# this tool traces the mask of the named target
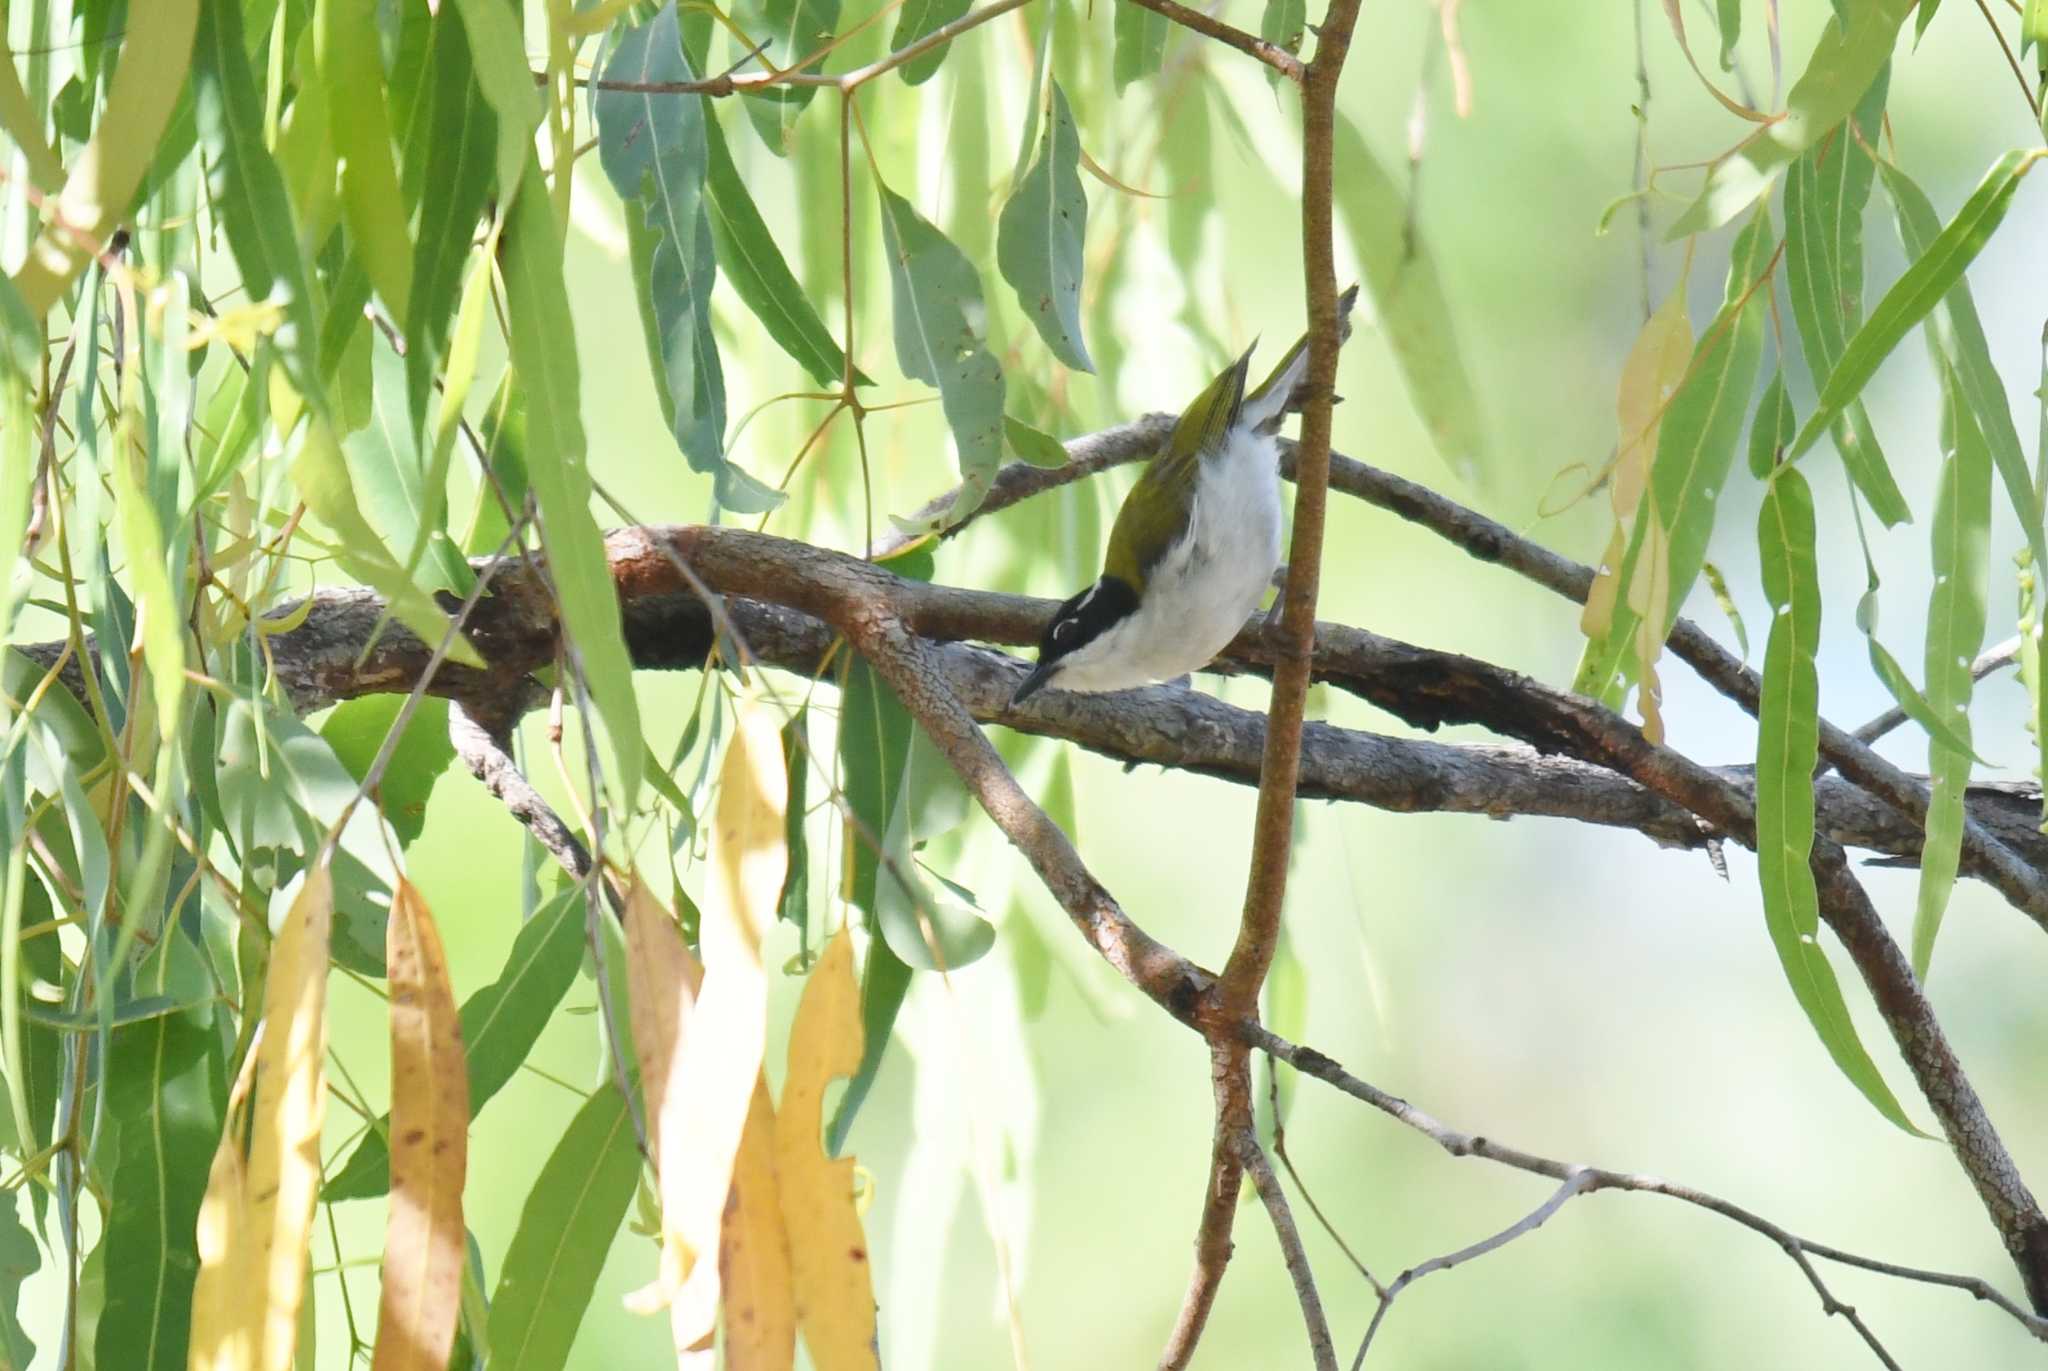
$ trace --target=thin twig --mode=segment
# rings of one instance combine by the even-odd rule
[[[1283,1190],[1256,1138],[1248,1130],[1238,1138],[1240,1160],[1267,1210],[1274,1229],[1307,1326],[1311,1350],[1318,1371],[1336,1371],[1337,1361],[1331,1334],[1300,1235]]]
[[[1972,681],[1981,681],[1995,672],[2016,662],[2021,640],[2016,636],[1983,651],[1971,665]],[[1866,746],[1871,745],[1906,722],[1909,716],[1903,708],[1893,706],[1854,730],[1851,736]]]
[[[2032,1313],[1981,1278],[1883,1262],[1809,1240],[1733,1202],[1700,1189],[1648,1174],[1619,1171],[1551,1158],[1450,1127],[1408,1101],[1357,1077],[1324,1053],[1288,1041],[1260,1025],[1248,1024],[1244,1030],[1247,1043],[1367,1104],[1435,1142],[1453,1157],[1473,1157],[1564,1182],[1579,1173],[1589,1178],[1578,1193],[1614,1190],[1660,1195],[1712,1212],[1768,1238],[1798,1265],[1822,1301],[1824,1313],[1844,1315],[1869,1344],[1875,1342],[1854,1311],[1834,1297],[1811,1264],[1813,1257],[1905,1280],[1962,1290],[2003,1310],[2038,1340],[2048,1344],[2048,1319]]]
[[[1306,68],[1296,56],[1283,48],[1173,0],[1129,0],[1140,7],[1150,10],[1191,31],[1231,47],[1262,62],[1287,79],[1300,85],[1304,80]]]

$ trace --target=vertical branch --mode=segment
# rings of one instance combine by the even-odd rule
[[[1161,1368],[1184,1367],[1193,1354],[1230,1257],[1232,1220],[1248,1153],[1256,1149],[1248,1052],[1230,1024],[1257,1021],[1259,995],[1276,953],[1292,844],[1306,695],[1310,677],[1329,480],[1336,364],[1341,338],[1335,268],[1333,206],[1336,95],[1361,0],[1332,0],[1303,80],[1304,171],[1301,213],[1309,340],[1307,398],[1297,459],[1293,538],[1281,612],[1250,865],[1238,936],[1222,975],[1203,1005],[1203,1026],[1211,1045],[1216,1124],[1209,1181],[1196,1241],[1196,1262],[1175,1328],[1161,1357]],[[1318,1368],[1337,1366],[1305,1263],[1297,1274]]]

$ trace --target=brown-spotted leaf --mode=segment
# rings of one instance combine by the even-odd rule
[[[271,947],[259,1038],[237,1089],[243,1107],[231,1110],[212,1167],[196,1235],[201,1265],[194,1288],[190,1365],[194,1371],[284,1371],[292,1364],[320,1171],[319,1142],[325,1102],[326,992],[333,905],[330,870],[322,864],[307,877]]]
[[[724,1314],[725,1364],[730,1371],[791,1371],[795,1363],[796,1317],[790,1246],[782,1213],[775,1147],[775,1114],[764,1078],[757,1076],[734,1168],[733,1183],[722,1232],[719,1262]]]
[[[400,880],[387,924],[387,970],[390,992],[392,1067],[390,1142],[391,1185],[373,1371],[438,1371],[447,1364],[459,1320],[466,1242],[462,1203],[469,1113],[467,1073],[458,1014],[442,943],[428,906],[411,882]]]
[[[828,946],[811,973],[792,1028],[788,1056],[788,1074],[775,1127],[777,1171],[795,1281],[797,1317],[818,1371],[877,1371],[876,1310],[868,1248],[855,1203],[852,1158],[827,1159],[820,1134],[823,1095],[830,1080],[854,1074],[862,1058],[862,1035],[858,989],[853,972],[850,936],[843,928]]]

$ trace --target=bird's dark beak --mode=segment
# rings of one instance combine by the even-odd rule
[[[1041,662],[1035,665],[1015,690],[1010,701],[1010,707],[1015,708],[1040,690],[1050,682],[1058,663]]]

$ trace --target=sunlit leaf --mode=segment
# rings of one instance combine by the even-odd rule
[[[48,207],[49,221],[37,234],[13,282],[30,318],[40,320],[92,257],[92,248],[106,241],[129,208],[177,108],[193,58],[200,0],[156,0],[131,7],[119,47],[121,57],[89,145],[72,160],[63,190]]]
[[[1747,456],[1749,471],[1760,480],[1767,479],[1796,434],[1797,422],[1784,384],[1782,371],[1774,371],[1759,401],[1751,427]]]
[[[640,1160],[627,1103],[610,1082],[600,1086],[578,1110],[529,1191],[490,1303],[488,1337],[493,1371],[555,1371],[567,1365],[576,1334],[640,1175]]]
[[[33,1235],[21,1220],[16,1196],[11,1192],[0,1196],[0,1354],[11,1368],[28,1368],[34,1365],[36,1347],[20,1321],[20,1296],[22,1287],[41,1265],[41,1253]],[[141,1368],[147,1363],[130,1363]]]
[[[1765,594],[1774,611],[1766,653],[1758,727],[1756,814],[1758,862],[1767,928],[1798,1002],[1839,1068],[1885,1117],[1910,1132],[1913,1127],[1860,1042],[1832,969],[1818,942],[1818,901],[1810,860],[1814,837],[1813,773],[1818,760],[1818,676],[1814,661],[1820,634],[1821,603],[1811,495],[1796,467],[1781,467],[1767,487],[1758,525]]]
[[[1785,111],[1759,130],[1734,154],[1715,165],[1698,200],[1673,225],[1668,236],[1674,239],[1713,228],[1732,220],[1762,196],[1779,170],[1847,118],[1890,57],[1902,24],[1917,0],[1869,0],[1857,8],[1856,22],[1845,30],[1839,17],[1830,18],[1803,72],[1787,94]]]
[[[688,948],[674,918],[658,903],[636,875],[628,891],[623,918],[630,1028],[635,1056],[640,1068],[649,1144],[660,1184],[665,1166],[664,1135],[681,1132],[670,1120],[687,1115],[689,1103],[677,1094],[683,1086],[682,1067],[703,976],[702,966]],[[700,1252],[689,1244],[679,1226],[664,1219],[657,1279],[639,1297],[646,1313],[672,1302]],[[661,1190],[664,1212],[681,1211],[686,1178],[678,1171],[669,1171]]]
[[[1864,266],[1862,220],[1876,172],[1871,148],[1879,136],[1888,82],[1882,71],[1849,121],[1794,162],[1787,175],[1784,197],[1786,224],[1785,255],[1787,289],[1804,354],[1812,374],[1825,378],[1840,359],[1850,334],[1862,322]],[[1861,400],[1846,405],[1832,426],[1835,444],[1850,474],[1880,520],[1888,527],[1910,519],[1910,511],[1894,480]]]
[[[408,202],[403,198],[393,153],[394,133],[377,28],[377,0],[318,0],[314,52],[328,96],[328,127],[341,163],[341,205],[354,248],[359,253],[374,287],[393,311],[403,310],[411,295],[413,250],[408,225]]]
[[[757,1076],[740,1142],[718,1260],[722,1287],[725,1362],[736,1371],[789,1371],[795,1364],[798,1293],[793,1286],[790,1242],[784,1220],[778,1164],[776,1118],[764,1078]],[[817,1120],[814,1113],[812,1135],[815,1144]]]
[[[1380,332],[1401,371],[1409,398],[1438,452],[1456,475],[1471,476],[1487,462],[1483,405],[1468,376],[1446,296],[1427,243],[1411,235],[1406,197],[1348,118],[1339,113],[1336,123],[1336,158],[1344,170],[1336,185],[1336,203],[1364,271],[1366,288]]]
[[[570,888],[543,905],[520,930],[496,979],[470,996],[461,1007],[459,1018],[466,1059],[468,1104],[472,1118],[508,1082],[529,1055],[575,979],[585,951],[583,893]],[[321,1195],[328,1202],[381,1195],[388,1189],[390,1115],[375,1122],[345,1164],[332,1174]]]
[[[293,1355],[320,1170],[319,1139],[325,1104],[326,993],[332,902],[329,874],[323,865],[308,875],[271,947],[263,1004],[263,1030],[215,1154],[196,1229],[200,1266],[193,1296],[192,1371],[286,1371]]]
[[[478,86],[496,114],[496,183],[503,199],[517,192],[543,107],[526,57],[519,9],[491,0],[454,0],[466,27]]]
[[[630,812],[638,791],[644,746],[616,592],[600,533],[588,507],[592,491],[580,412],[581,382],[563,266],[563,244],[537,168],[527,165],[527,183],[514,203],[504,234],[501,259],[510,323],[510,351],[520,378],[526,413],[527,471],[539,505],[547,564],[559,597],[565,630],[581,665],[600,719],[611,764],[606,773],[617,803]]]
[[[980,505],[1001,463],[1005,386],[1001,367],[986,345],[986,310],[979,273],[958,249],[903,198],[885,186],[880,187],[885,248],[893,287],[895,344],[899,364],[906,376],[936,386],[955,444],[962,485],[948,519],[957,520]]]
[[[196,114],[201,138],[207,148],[208,194],[226,234],[245,294],[252,301],[270,301],[282,310],[285,322],[275,335],[292,376],[302,393],[317,393],[313,355],[319,332],[308,272],[282,175],[263,139],[261,102],[245,54],[241,5],[234,0],[203,0],[197,34],[193,70]]]
[[[427,905],[410,882],[401,880],[392,903],[386,958],[390,988],[392,1083],[390,1187],[374,1363],[376,1371],[438,1371],[447,1364],[459,1317],[466,1246],[462,1201],[470,1113],[461,1034],[442,941]]]
[[[1055,356],[1067,366],[1084,371],[1093,370],[1081,334],[1080,293],[1088,205],[1078,176],[1079,138],[1064,92],[1055,78],[1050,87],[1051,108],[1037,156],[1003,208],[998,225],[997,253],[1000,270],[1017,294],[1020,306]]]
[[[842,927],[811,972],[791,1031],[788,1076],[775,1122],[777,1170],[797,1295],[797,1313],[812,1361],[822,1371],[862,1371],[876,1367],[876,1309],[868,1247],[854,1203],[854,1163],[849,1157],[828,1161],[819,1144],[823,1095],[830,1080],[854,1073],[863,1058],[859,1007],[853,974],[850,933]]]
[[[1682,384],[1669,400],[1661,422],[1642,513],[1637,517],[1619,575],[1626,595],[1605,638],[1589,642],[1574,684],[1576,691],[1596,696],[1604,692],[1628,653],[1635,653],[1637,670],[1651,669],[1681,605],[1699,575],[1761,364],[1766,292],[1758,283],[1773,256],[1769,214],[1760,209],[1734,243],[1722,309],[1701,335]]]
[[[426,432],[433,378],[449,348],[451,322],[477,223],[483,215],[494,183],[497,148],[496,116],[478,89],[465,24],[450,6],[433,17],[420,97],[405,142],[406,192],[419,199],[418,232],[412,260],[410,296],[393,306],[401,309],[406,343],[404,389],[416,440]],[[429,487],[437,505],[441,492]]]
[[[1969,707],[1973,689],[1971,663],[1983,645],[1987,618],[1991,459],[1989,450],[1962,396],[1952,370],[1944,367],[1944,456],[1931,535],[1934,582],[1929,602],[1924,663],[1928,706],[1960,736],[1960,750],[1931,735],[1929,745],[1930,795],[1912,941],[1915,975],[1926,980],[1934,943],[1958,870],[1965,797],[1972,765]]]
[[[374,329],[369,336],[372,356],[370,421],[345,439],[343,447],[352,487],[364,518],[396,558],[418,548],[422,556],[417,564],[398,563],[403,574],[423,590],[465,593],[474,580],[471,569],[445,531],[446,511],[445,469],[436,485],[420,443],[420,432],[407,408],[408,363]]]

